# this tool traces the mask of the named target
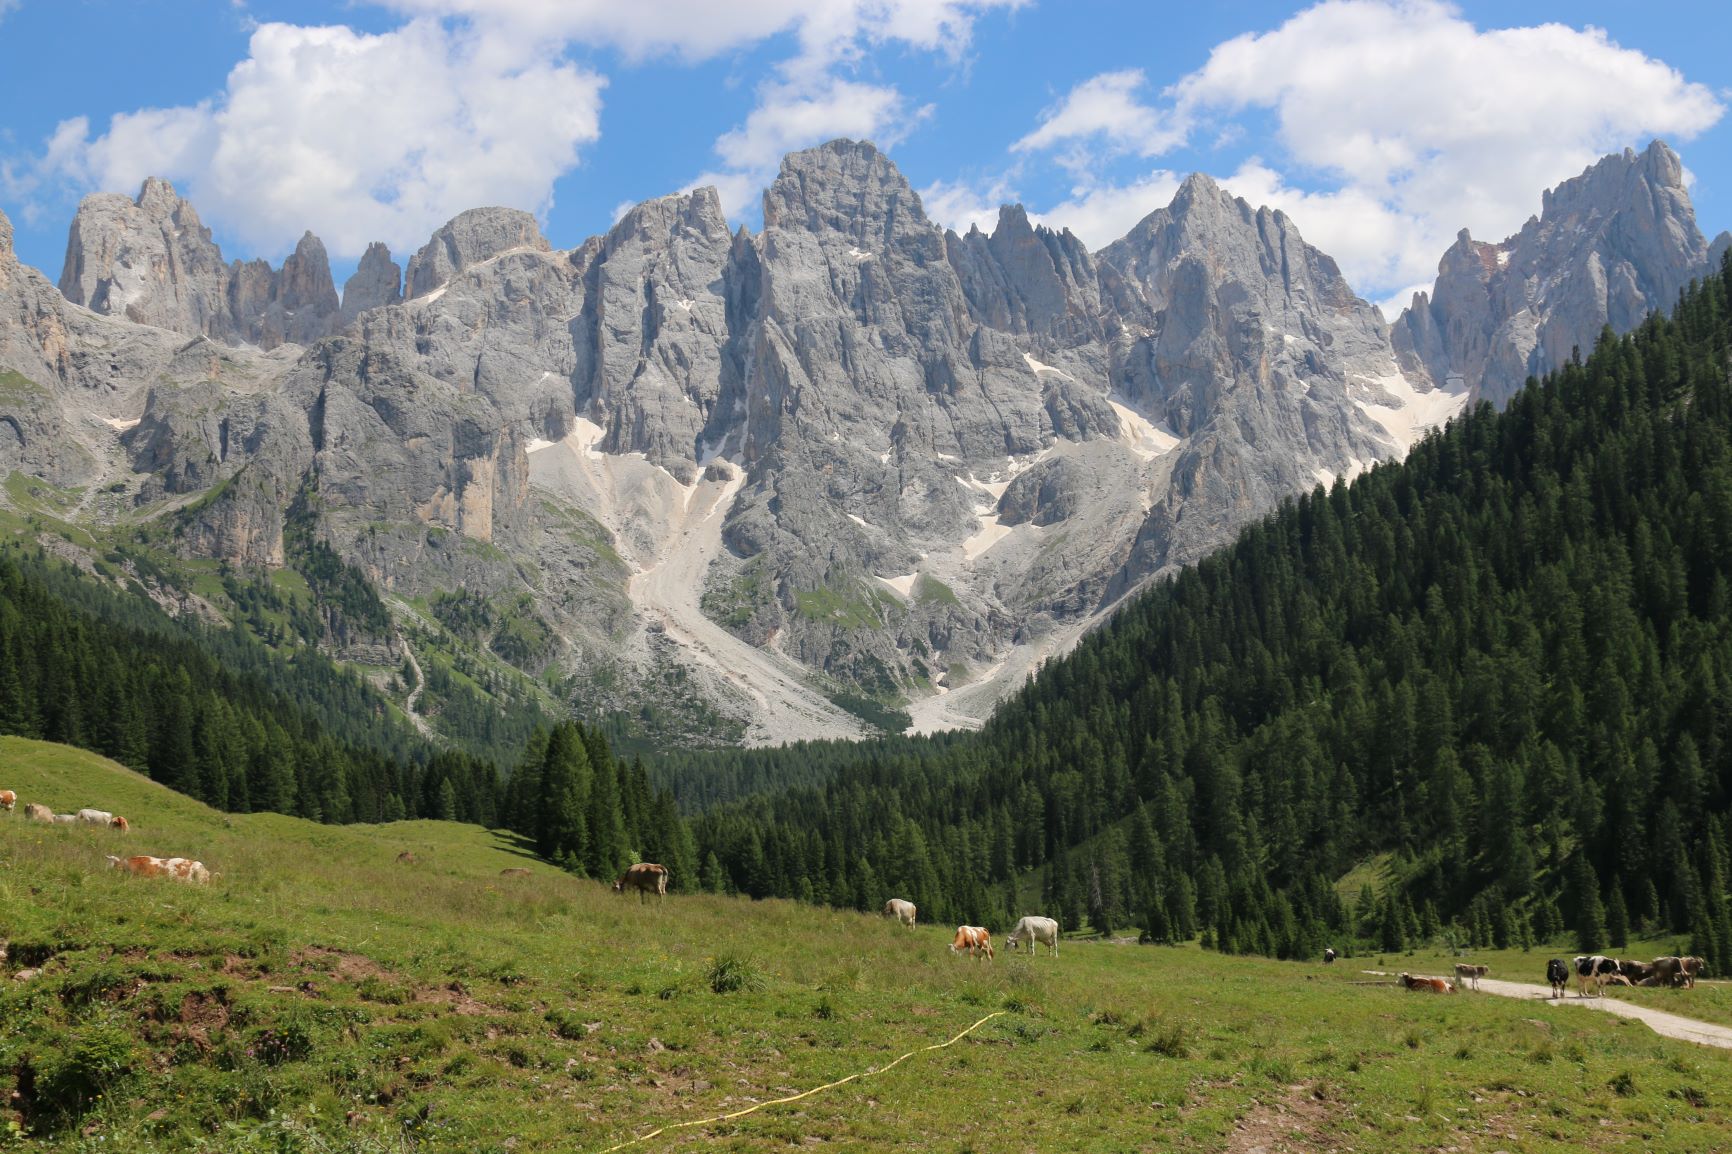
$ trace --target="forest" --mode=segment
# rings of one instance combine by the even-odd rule
[[[1677,933],[1721,971],[1732,969],[1727,893],[1732,711],[1732,388],[1728,376],[1730,270],[1684,293],[1673,318],[1657,317],[1521,392],[1501,414],[1483,404],[1422,441],[1406,459],[1288,501],[1223,551],[1151,588],[999,710],[981,734],[918,753],[855,760],[831,746],[827,771],[808,764],[806,783],[709,809],[694,818],[699,847],[741,892],[866,907],[881,893],[910,897],[936,920],[994,924],[1041,905],[1069,927],[1136,933],[1157,943],[1193,937],[1222,950],[1300,957],[1354,936],[1392,950],[1422,935],[1501,945],[1573,933],[1585,949],[1615,947],[1637,929]],[[729,770],[743,784],[790,770],[773,758]],[[1366,884],[1336,887],[1356,869]]]
[[[511,766],[433,745],[409,731],[358,678],[308,650],[291,662],[210,630],[193,630],[20,546],[0,553],[0,731],[88,746],[220,808],[278,810],[338,823],[435,816],[513,830],[550,862],[604,880],[638,858],[670,865],[675,885],[873,910],[892,894],[916,901],[924,920],[995,925],[1040,909],[1079,929],[1282,957],[1311,956],[1327,941],[1396,950],[1422,937],[1498,947],[1573,935],[1584,949],[1616,948],[1637,931],[1676,934],[1720,972],[1732,971],[1732,732],[1732,264],[1684,293],[1672,318],[1656,317],[1520,392],[1501,413],[1484,404],[1423,439],[1405,459],[1291,499],[1215,555],[1155,584],[1003,706],[980,733],[631,759],[617,757],[602,730],[572,721],[536,727]]]

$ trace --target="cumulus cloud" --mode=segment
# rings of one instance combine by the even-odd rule
[[[1020,200],[1007,175],[979,186],[966,181],[936,181],[918,191],[924,209],[929,219],[960,234],[966,234],[972,226],[989,233],[996,227],[1000,206]]]
[[[1103,183],[1077,186],[1065,200],[1030,216],[1054,229],[1068,228],[1091,249],[1101,248],[1120,238],[1149,213],[1170,203],[1182,180],[1178,173],[1158,168],[1122,185]]]
[[[420,245],[433,229],[463,209],[493,203],[544,211],[555,179],[576,164],[578,147],[598,137],[603,79],[559,59],[554,48],[511,47],[471,29],[453,29],[433,19],[418,19],[390,32],[372,36],[344,28],[261,24],[251,36],[249,56],[232,70],[223,93],[197,105],[117,114],[99,135],[83,117],[62,123],[29,174],[34,183],[132,192],[148,174],[168,177],[214,223],[255,252],[282,253],[310,227],[339,258],[358,256],[373,239],[403,251]]]
[[[1011,145],[1015,152],[1038,151],[1064,145],[1079,145],[1069,154],[1075,167],[1082,167],[1092,160],[1090,144],[1102,144],[1110,154],[1134,153],[1145,157],[1162,153],[1182,141],[1184,134],[1170,114],[1143,103],[1138,94],[1147,81],[1140,69],[1103,73],[1073,88],[1062,101],[1045,112],[1038,127]]]
[[[1216,47],[1203,66],[1148,102],[1140,95],[1141,77],[1133,72],[1107,72],[1079,85],[1012,148],[1021,154],[1052,153],[1074,171],[1079,147],[1158,155],[1195,138],[1233,143],[1244,129],[1234,118],[1253,111],[1273,113],[1279,154],[1248,163],[1224,182],[1247,198],[1285,209],[1311,242],[1336,256],[1361,291],[1385,292],[1428,280],[1448,239],[1462,226],[1487,239],[1502,239],[1538,208],[1540,191],[1578,173],[1602,154],[1659,135],[1685,141],[1713,125],[1725,110],[1713,92],[1656,59],[1617,45],[1601,29],[1560,25],[1480,30],[1449,5],[1427,0],[1326,0],[1267,32],[1243,34]],[[1104,205],[1126,190],[1103,184],[1085,194]]]

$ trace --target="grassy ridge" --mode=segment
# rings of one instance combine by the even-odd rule
[[[596,1150],[665,1122],[707,1117],[851,1074],[947,1036],[994,1009],[1010,1010],[952,1049],[917,1057],[885,1075],[716,1127],[679,1132],[636,1149],[766,1149],[817,1140],[881,1149],[1220,1150],[1258,1138],[1359,1149],[1705,1150],[1732,1132],[1732,1054],[1666,1040],[1612,1017],[1485,997],[1427,998],[1359,985],[1358,961],[1329,968],[1168,948],[1065,942],[1056,961],[1002,957],[991,967],[948,956],[943,926],[905,931],[868,916],[702,895],[648,908],[525,859],[505,837],[439,821],[334,828],[270,814],[224,816],[82,751],[11,739],[0,741],[0,785],[62,810],[97,804],[133,819],[131,836],[0,819],[0,934],[14,943],[8,969],[41,966],[39,977],[0,983],[0,1096],[20,1092],[8,1117],[41,1150],[216,1151]],[[122,877],[100,867],[117,844],[132,852],[198,856],[223,876],[206,890]],[[1523,977],[1516,960],[1493,959],[1500,977]],[[499,876],[515,865],[534,871],[527,881]]]

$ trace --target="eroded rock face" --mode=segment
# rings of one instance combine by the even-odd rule
[[[287,342],[308,343],[330,332],[339,310],[323,244],[308,232],[279,272],[263,261],[224,263],[221,252],[193,209],[165,180],[149,178],[134,201],[108,192],[85,197],[74,219],[59,287],[66,299],[101,314],[190,335],[204,335],[228,343],[246,342],[268,349]]]
[[[389,248],[381,242],[374,242],[368,246],[354,274],[344,283],[341,306],[343,325],[349,324],[364,311],[397,303],[402,299],[401,279],[402,269],[392,260]]]
[[[532,215],[517,209],[491,207],[467,210],[443,226],[409,261],[404,296],[411,299],[431,293],[450,281],[455,274],[470,266],[514,249],[548,250],[549,246]]]
[[[1476,395],[1501,405],[1532,375],[1541,375],[1567,361],[1578,346],[1585,355],[1604,326],[1627,332],[1655,309],[1670,309],[1683,285],[1717,266],[1717,258],[1697,226],[1678,157],[1663,142],[1655,141],[1644,151],[1610,155],[1542,197],[1542,213],[1499,244],[1475,241],[1465,229],[1441,261],[1433,292],[1417,294],[1392,329],[1405,371],[1441,383],[1454,379]]]

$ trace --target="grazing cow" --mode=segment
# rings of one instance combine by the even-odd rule
[[[1552,990],[1552,997],[1562,998],[1566,996],[1570,970],[1562,959],[1550,959],[1547,964],[1547,978]]]
[[[24,810],[26,819],[43,823],[53,823],[55,815],[49,807],[36,803],[26,803]]]
[[[1399,977],[1401,984],[1410,991],[1423,991],[1438,994],[1451,994],[1455,992],[1455,988],[1445,979],[1432,977],[1416,977],[1404,972]]]
[[[1489,966],[1482,964],[1455,963],[1454,968],[1457,978],[1457,985],[1460,986],[1464,982],[1471,982],[1471,988],[1477,991],[1479,979],[1489,975]]]
[[[130,824],[127,818],[120,816],[115,816],[112,820],[111,827],[122,833],[128,833],[130,829]]]
[[[136,855],[124,858],[107,854],[107,861],[111,867],[140,876],[151,877],[164,877],[193,884],[208,884],[211,874],[201,861],[177,857],[163,858],[145,855]]]
[[[413,865],[418,861],[417,857],[412,851],[402,851],[397,856],[395,860],[397,864]]]
[[[78,820],[77,816],[73,814],[52,814],[52,821],[57,824],[70,825],[77,824]]]
[[[664,866],[656,863],[638,863],[627,869],[613,885],[614,892],[623,894],[628,888],[638,890],[641,904],[651,892],[657,895],[659,903],[665,899],[670,873]]]
[[[887,918],[894,918],[902,925],[912,927],[916,924],[917,908],[914,903],[901,898],[893,898],[888,900],[883,908],[883,916]]]
[[[0,810],[9,813],[13,811],[18,797],[14,791],[8,789],[6,790],[0,790]]]
[[[1589,980],[1595,981],[1598,996],[1603,996],[1604,987],[1613,976],[1618,974],[1618,964],[1616,960],[1602,955],[1581,955],[1575,957],[1574,962],[1580,990],[1580,996],[1585,997]]]
[[[968,952],[972,956],[990,961],[995,957],[989,931],[983,927],[969,926],[959,926],[950,948],[952,953]]]
[[[1323,955],[1323,960],[1325,964],[1332,964],[1337,958],[1337,953],[1331,948],[1326,948]]]
[[[1006,950],[1014,951],[1023,943],[1027,943],[1032,958],[1036,952],[1037,944],[1042,943],[1049,945],[1049,952],[1056,955],[1059,927],[1058,922],[1052,918],[1032,915],[1022,917],[1007,937]]]
[[[1685,956],[1680,959],[1680,977],[1684,986],[1688,988],[1693,988],[1697,977],[1705,968],[1705,960],[1696,956]]]
[[[81,823],[104,826],[111,826],[113,822],[113,814],[92,808],[85,808],[78,811],[76,815],[77,819]]]
[[[523,867],[509,867],[501,870],[501,877],[526,877],[531,876],[531,870]]]

